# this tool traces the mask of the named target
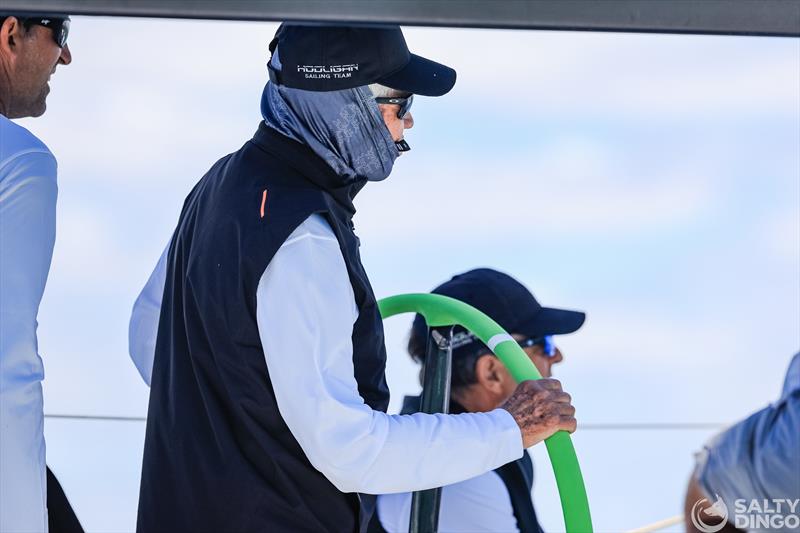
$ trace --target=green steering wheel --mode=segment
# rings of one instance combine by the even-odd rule
[[[473,333],[497,355],[517,382],[542,378],[537,369],[512,337],[490,318],[473,307],[453,298],[434,294],[403,294],[382,299],[378,303],[381,315],[385,319],[398,314],[412,312],[422,314],[429,327],[460,325]],[[577,457],[568,432],[560,431],[545,440],[558,488],[567,533],[589,533],[593,531],[587,494]]]

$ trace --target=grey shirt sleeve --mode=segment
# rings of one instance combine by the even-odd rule
[[[711,439],[700,453],[696,473],[700,485],[709,496],[719,495],[731,511],[736,500],[757,500],[785,498],[794,500],[800,498],[800,354],[797,354],[790,365],[781,398],[773,404],[753,414]]]

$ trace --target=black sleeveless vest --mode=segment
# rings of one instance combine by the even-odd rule
[[[355,211],[351,199],[364,184],[346,185],[313,151],[261,124],[253,139],[236,152],[218,161],[188,195],[171,243],[155,353],[145,443],[137,528],[138,532],[352,532],[364,529],[374,507],[374,496],[341,493],[311,465],[279,413],[259,337],[256,318],[256,286],[271,259],[289,235],[314,212],[324,215],[338,238],[360,313],[352,331],[354,369],[359,392],[368,406],[385,412],[389,396],[384,374],[386,360],[382,323],[371,286],[359,258],[359,243],[350,221]]]

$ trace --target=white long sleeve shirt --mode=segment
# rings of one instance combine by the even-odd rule
[[[442,488],[438,530],[449,533],[515,533],[519,531],[508,490],[499,475],[492,471]],[[377,512],[382,526],[389,533],[404,533],[409,530],[409,526],[412,497],[411,493],[382,495],[378,497]]]
[[[257,289],[257,322],[270,378],[281,415],[313,466],[321,472],[341,491],[379,494],[411,491],[451,484],[486,472],[519,458],[523,451],[521,433],[512,416],[505,410],[455,415],[390,415],[370,409],[358,393],[352,358],[352,332],[358,311],[344,260],[334,233],[323,217],[313,214],[291,234],[273,258],[263,274]],[[166,259],[164,254],[135,304],[131,320],[129,345],[132,358],[146,382],[150,382],[156,334],[165,277]]]
[[[45,444],[43,432],[43,403],[41,382],[44,376],[43,363],[38,353],[37,334],[37,314],[49,271],[54,246],[57,187],[56,179],[57,167],[55,158],[45,145],[27,130],[0,115],[0,531],[47,531]]]

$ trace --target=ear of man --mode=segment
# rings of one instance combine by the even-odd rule
[[[25,31],[22,23],[17,17],[11,16],[6,16],[0,25],[0,51],[8,58],[12,58],[18,54],[20,45]]]
[[[470,384],[454,388],[451,392],[453,398],[469,412],[486,412],[492,410],[505,400],[509,393],[508,389],[513,390],[514,385],[508,381],[512,378],[500,360],[488,353],[479,357],[475,362],[474,370]]]
[[[509,380],[514,381],[504,364],[495,356],[491,354],[484,354],[476,362],[475,373],[477,384],[491,394],[498,396],[503,396],[509,387]]]

